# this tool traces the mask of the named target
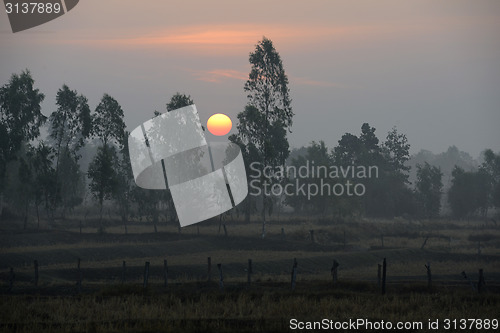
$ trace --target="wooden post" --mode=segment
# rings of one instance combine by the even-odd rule
[[[468,277],[465,272],[466,271],[462,271],[461,275],[462,275],[464,279],[466,279],[469,283],[473,291],[476,291],[476,289],[474,285],[470,279]]]
[[[384,258],[383,262],[382,279],[382,295],[385,295],[386,291],[386,258]]]
[[[167,261],[165,258],[164,263],[164,287],[166,288],[168,284],[168,270]]]
[[[122,275],[121,280],[122,284],[125,283],[126,279],[126,261],[123,261],[122,266]]]
[[[221,291],[224,290],[223,275],[222,270],[222,266],[220,263],[218,264],[217,265],[219,273],[219,286]]]
[[[377,274],[378,286],[381,287],[381,285],[382,265],[380,264],[378,264],[378,270]]]
[[[252,259],[248,259],[248,265],[247,274],[248,272],[247,279],[248,285],[251,285],[251,274],[253,273],[252,264]]]
[[[338,272],[337,270],[339,266],[339,263],[335,260],[333,260],[333,264],[331,270],[331,272],[334,286],[336,284],[338,277]]]
[[[427,265],[425,265],[427,272],[428,288],[430,291],[432,287],[432,280],[431,271],[430,262],[428,262]]]
[[[208,267],[207,268],[207,280],[210,281],[211,281],[211,257],[208,257],[207,260]]]
[[[309,233],[310,231],[310,236],[311,242],[315,243],[314,242],[314,230],[310,230]]]
[[[429,237],[426,237],[421,247],[421,250],[423,250],[426,244]]]
[[[486,286],[483,273],[483,269],[479,269],[479,278],[477,288],[478,293],[481,293],[484,289]]]
[[[36,260],[34,260],[34,284],[36,288],[38,285],[39,276],[38,269],[38,261]]]
[[[9,280],[9,289],[7,290],[12,291],[15,278],[15,274],[14,273],[13,267],[10,267]]]
[[[149,271],[150,262],[145,262],[144,277],[143,284],[143,288],[147,288],[148,285]]]
[[[77,291],[78,293],[81,292],[82,278],[82,273],[80,265],[81,265],[81,260],[82,259],[78,258],[77,263]]]
[[[297,267],[297,262],[296,258],[294,258],[294,262],[291,274],[291,289],[294,290],[296,285],[296,281]]]
[[[285,240],[286,238],[284,228],[281,228],[281,236],[282,240]]]
[[[227,237],[228,236],[227,231],[226,225],[224,223],[223,226],[225,237]]]

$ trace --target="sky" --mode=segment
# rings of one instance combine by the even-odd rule
[[[243,87],[250,70],[249,55],[263,36],[272,40],[283,61],[288,77],[294,115],[289,141],[292,147],[300,147],[321,139],[332,149],[345,132],[358,134],[363,123],[368,122],[382,140],[394,126],[408,137],[412,154],[424,149],[439,153],[453,145],[477,157],[485,148],[500,151],[500,0],[401,1],[292,1],[246,1],[82,0],[74,9],[55,20],[22,32],[12,33],[6,12],[0,11],[0,85],[6,84],[12,74],[30,69],[37,88],[46,95],[41,111],[48,116],[54,109],[56,92],[64,84],[86,96],[93,110],[105,92],[110,94],[122,105],[128,130],[132,130],[152,117],[154,110],[163,111],[171,96],[177,92],[189,94],[195,102],[203,125],[213,113],[226,113],[233,121],[233,134],[238,114],[248,102]],[[227,140],[225,136],[209,140]]]

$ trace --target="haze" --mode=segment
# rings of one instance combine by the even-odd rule
[[[7,83],[12,73],[18,73],[27,68],[31,71],[38,88],[47,95],[42,110],[47,117],[55,108],[55,94],[64,83],[88,97],[93,110],[104,93],[112,95],[123,106],[127,127],[131,130],[152,116],[154,110],[163,111],[166,103],[175,92],[190,94],[197,106],[203,123],[214,113],[226,113],[236,123],[236,116],[247,102],[243,87],[249,71],[248,55],[263,36],[270,37],[281,56],[289,79],[295,117],[289,140],[292,147],[307,145],[312,140],[323,140],[332,148],[345,132],[359,133],[363,121],[375,127],[381,138],[394,126],[407,135],[414,154],[422,148],[440,153],[452,144],[476,157],[486,147],[498,151],[500,139],[500,1],[255,1],[165,1],[83,0],[75,9],[58,19],[30,30],[12,34],[5,11],[0,13],[0,85]]]

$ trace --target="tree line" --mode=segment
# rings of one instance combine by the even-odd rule
[[[35,87],[31,73],[27,70],[13,76],[0,89],[0,213],[5,208],[23,219],[25,228],[31,210],[35,211],[39,223],[41,213],[50,221],[66,215],[85,203],[89,194],[98,206],[100,229],[104,230],[103,209],[105,202],[112,202],[126,228],[129,218],[146,219],[154,223],[155,228],[162,214],[167,221],[177,221],[170,191],[143,190],[135,185],[129,160],[126,129],[123,110],[117,100],[105,93],[96,108],[92,111],[85,96],[63,84],[56,94],[56,109],[47,117],[41,113],[41,104],[46,96]],[[292,102],[283,63],[271,40],[264,37],[249,56],[251,70],[243,89],[247,94],[247,104],[239,115],[236,132],[228,139],[240,146],[245,160],[248,182],[258,177],[260,187],[290,184],[293,180],[285,175],[264,176],[264,169],[292,166],[297,168],[367,166],[377,166],[377,176],[355,180],[366,189],[362,196],[330,195],[324,193],[307,197],[299,191],[291,195],[277,195],[263,191],[257,196],[250,195],[236,209],[249,219],[257,213],[262,221],[262,237],[266,235],[266,219],[285,205],[291,206],[296,212],[321,215],[382,217],[407,216],[425,218],[434,218],[440,216],[443,190],[442,173],[440,168],[426,162],[416,166],[416,179],[413,185],[409,180],[410,145],[406,136],[394,128],[381,140],[377,137],[375,128],[366,123],[362,124],[360,134],[345,133],[334,148],[328,148],[323,141],[313,142],[291,158],[287,135],[291,130],[293,122]],[[500,208],[500,155],[486,149],[484,161],[476,171],[465,170],[456,166],[452,173],[452,180],[446,196],[454,217],[486,216],[490,208]],[[304,185],[317,185],[354,180],[352,175],[346,174],[338,178],[310,176],[300,178]],[[194,103],[190,96],[176,93],[166,105],[166,112]],[[86,171],[81,168],[81,151],[88,146],[96,147],[96,151]],[[40,136],[44,125],[49,132],[46,138]],[[258,161],[259,168],[249,166]],[[160,115],[156,110],[152,116]]]

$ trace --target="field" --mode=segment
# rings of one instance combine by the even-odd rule
[[[172,331],[290,331],[290,319],[317,321],[326,318],[338,321],[363,318],[375,321],[419,321],[425,324],[423,330],[414,328],[407,331],[425,331],[429,320],[472,318],[499,319],[500,307],[500,227],[489,221],[453,221],[449,220],[409,221],[404,219],[335,221],[288,216],[269,223],[267,237],[261,239],[259,222],[245,223],[241,220],[226,221],[227,236],[217,220],[178,230],[176,226],[160,223],[156,233],[152,224],[136,222],[129,224],[127,235],[118,221],[108,220],[105,233],[98,233],[95,221],[87,221],[80,233],[79,220],[59,221],[50,228],[21,230],[10,221],[3,221],[0,227],[0,330],[21,332],[44,331],[92,332],[97,331],[139,331],[143,332]],[[382,297],[377,274],[384,257],[387,261],[387,292]],[[290,281],[294,258],[298,261],[296,288],[292,291]],[[338,281],[334,285],[331,273],[333,259],[339,262]],[[477,293],[478,269],[483,269],[486,285]],[[146,261],[150,263],[148,286],[144,289],[143,278]],[[38,286],[34,285],[34,259],[40,264]],[[426,264],[431,264],[432,286],[428,288]],[[252,259],[252,284],[248,285],[248,259]],[[220,288],[217,266],[221,263],[224,289]],[[168,285],[164,285],[164,260],[168,261]],[[11,266],[15,275],[10,289]],[[212,264],[209,276],[207,260],[209,256]],[[82,279],[81,289],[76,285],[80,275]],[[81,271],[76,270],[79,257]],[[314,230],[313,240],[309,230]]]

